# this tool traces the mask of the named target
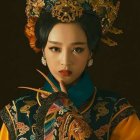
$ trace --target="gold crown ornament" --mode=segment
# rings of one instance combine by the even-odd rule
[[[51,13],[52,17],[56,18],[62,22],[67,23],[74,21],[75,21],[76,18],[80,18],[83,14],[84,11],[89,11],[87,12],[95,13],[99,18],[101,23],[102,31],[103,36],[104,36],[109,32],[115,34],[121,34],[122,32],[123,31],[112,26],[117,16],[120,4],[120,2],[119,1],[115,2],[112,0],[27,0],[26,6],[26,10],[25,10],[27,17],[27,23],[25,27],[25,33],[27,37],[29,40],[31,48],[36,52],[37,52],[41,51],[35,45],[36,39],[34,31],[35,25],[38,18],[39,17],[42,10],[43,9]],[[102,41],[103,42],[109,46],[116,46],[117,44],[117,42],[116,42],[111,39],[107,37],[105,37],[101,39]]]
[[[63,22],[70,23],[68,22],[74,21],[76,17],[80,17],[82,15],[83,9],[79,4],[77,1],[67,0],[59,0],[61,1],[57,1],[51,10],[52,14],[52,16],[57,18],[57,19],[62,21]]]

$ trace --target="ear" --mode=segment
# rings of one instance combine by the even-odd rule
[[[91,59],[93,55],[93,52],[91,50],[89,54],[89,59]]]
[[[42,54],[45,58],[45,52],[43,48],[42,50]]]

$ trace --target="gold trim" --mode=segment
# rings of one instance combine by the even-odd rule
[[[94,95],[93,96],[91,101],[86,108],[82,111],[81,112],[80,114],[83,114],[92,106],[95,99],[96,94],[97,92],[97,88],[95,87]]]
[[[131,105],[127,105],[129,106],[125,107],[115,114],[112,118],[110,122],[111,122],[123,111],[128,108],[133,107]]]
[[[13,100],[13,104],[16,110],[16,111],[17,112],[17,108],[14,101]],[[16,113],[17,120],[18,122],[18,114]],[[14,125],[14,129],[17,129],[15,127]],[[17,133],[16,131],[16,135],[17,137]]]
[[[39,105],[40,107],[41,105],[39,98],[39,93],[37,92],[36,98]]]
[[[129,106],[125,107],[118,112],[113,116],[111,118],[109,124],[109,128],[111,127],[111,124],[113,121],[121,112],[130,107],[133,107],[131,105],[127,105]],[[108,140],[109,140],[110,129],[109,130],[108,128],[107,139]]]
[[[14,127],[14,131],[16,136],[17,136],[16,130],[13,120],[13,118],[7,106],[5,107],[8,113]]]

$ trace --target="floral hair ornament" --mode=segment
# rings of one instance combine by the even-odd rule
[[[38,49],[35,44],[36,40],[34,29],[35,29],[35,25],[37,20],[40,15],[42,9],[44,9],[49,12],[51,13],[52,17],[56,18],[62,22],[67,23],[74,21],[75,21],[76,18],[80,18],[83,14],[85,10],[86,11],[96,14],[99,18],[101,23],[102,31],[103,38],[100,40],[109,46],[116,46],[117,44],[118,43],[114,41],[108,37],[106,37],[106,33],[121,34],[122,32],[123,31],[112,26],[117,16],[120,4],[120,2],[119,1],[115,2],[112,0],[27,0],[27,4],[25,12],[26,12],[27,18],[27,23],[25,27],[25,33],[27,37],[29,40],[31,48],[36,52],[38,52],[42,49]]]

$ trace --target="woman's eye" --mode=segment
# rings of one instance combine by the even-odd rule
[[[75,53],[80,53],[84,51],[84,48],[76,47],[78,48],[74,48],[73,51]]]
[[[53,52],[60,52],[60,48],[56,47],[50,47],[49,49]]]

